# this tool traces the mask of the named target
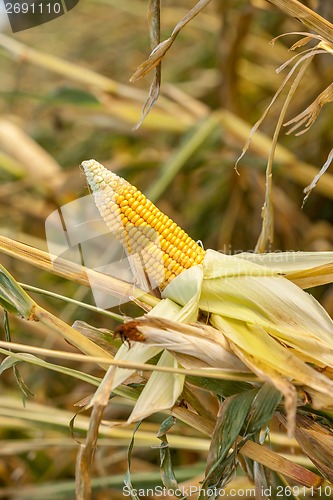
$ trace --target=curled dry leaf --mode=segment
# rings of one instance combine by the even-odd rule
[[[305,196],[303,200],[303,206],[311,192],[314,188],[324,173],[326,172],[330,165],[333,159],[333,148],[330,152],[326,161],[322,167],[319,172],[314,178],[310,185],[307,186],[304,190]]]
[[[294,124],[292,128],[288,130],[287,134],[290,134],[305,124],[303,129],[296,133],[297,136],[304,134],[313,124],[317,118],[323,106],[328,103],[333,101],[333,84],[330,84],[303,112],[299,114],[295,117],[284,124],[284,126],[288,126]]]
[[[273,97],[271,101],[261,116],[258,120],[253,126],[247,141],[242,150],[242,152],[236,162],[236,170],[240,161],[249,149],[253,137],[266,117],[276,101],[289,82],[291,78],[300,65],[313,56],[326,51],[322,50],[315,50],[315,48],[312,48],[294,56],[279,67],[276,71],[280,72],[284,69],[291,63],[298,58],[299,58],[292,67],[280,86]],[[302,65],[299,71],[302,71],[303,65]]]
[[[143,77],[161,62],[166,53],[170,48],[174,42],[177,36],[183,27],[189,22],[204,8],[209,4],[211,0],[200,0],[181,20],[176,26],[172,32],[171,36],[167,39],[161,42],[158,46],[154,48],[150,55],[148,59],[141,64],[137,69],[129,81],[133,82]]]
[[[208,325],[201,324],[191,325],[153,316],[145,316],[131,321],[117,327],[116,332],[120,334],[126,340],[145,343],[146,345],[158,346],[171,352],[182,355],[182,363],[185,367],[192,368],[192,362],[189,357],[199,359],[207,366],[236,370],[248,371],[248,368],[232,353],[228,341],[221,332]]]
[[[322,36],[303,32],[284,33],[273,39],[270,44],[274,44],[276,40],[287,35],[295,34],[303,37],[291,46],[290,51],[304,46],[312,40],[317,40],[318,42],[315,46],[300,53],[292,57],[278,68],[276,72],[280,72],[293,62],[294,64],[272,99],[270,103],[262,115],[252,128],[248,139],[236,164],[236,171],[238,164],[249,148],[253,136],[267,115],[274,103],[293,75],[300,64],[303,63],[291,86],[282,111],[280,115],[280,119],[287,109],[292,96],[292,87],[299,83],[297,80],[301,80],[306,67],[306,62],[309,65],[313,57],[318,54],[329,53],[333,54],[333,47],[331,43]],[[312,126],[325,103],[333,102],[333,84],[330,84],[304,111],[283,125],[288,126],[294,124],[287,134],[289,134],[300,128],[296,135],[298,136],[304,133]],[[263,251],[266,243],[269,238],[269,210],[269,190],[266,189],[266,195],[265,204],[263,208],[263,229],[257,244],[256,251]],[[328,168],[333,158],[333,149],[329,154],[326,162],[310,184],[304,190],[305,196],[303,200],[303,206],[311,192]],[[277,138],[275,133],[272,143],[272,146],[268,162],[267,173],[271,174],[271,165],[273,160]],[[279,132],[279,122],[275,130]],[[304,124],[304,129],[300,127]]]
[[[151,46],[154,51],[160,42],[160,0],[150,0],[148,7],[148,15],[150,38],[151,42]],[[149,113],[152,107],[156,102],[158,98],[160,93],[161,77],[161,61],[156,65],[155,69],[153,81],[150,87],[149,93],[147,98],[143,106],[141,119],[134,128],[135,129],[139,128],[146,117]]]
[[[318,40],[322,44],[322,48],[325,48],[325,50],[330,51],[333,47],[323,36],[312,33],[295,31],[293,32],[283,33],[279,35],[271,40],[270,44],[274,45],[277,40],[283,37],[291,35],[298,35],[303,37],[292,45],[289,50],[294,50],[297,48],[302,47],[308,43],[312,40]]]
[[[295,130],[302,128],[295,135],[300,136],[309,130],[312,126],[320,113],[322,108],[324,105],[333,101],[333,84],[330,84],[304,111],[284,124],[284,126],[288,126],[294,124],[288,131],[287,134],[292,134]],[[328,170],[333,158],[333,148],[330,152],[326,161],[311,183],[304,189],[305,196],[303,202],[303,206],[312,191],[322,176]],[[304,124],[304,128],[300,127]]]
[[[333,43],[333,26],[330,22],[302,3],[297,0],[268,0],[275,5],[288,15],[294,18],[299,22],[308,27],[319,35],[325,37],[329,41]]]

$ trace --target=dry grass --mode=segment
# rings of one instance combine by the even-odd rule
[[[138,130],[132,129],[140,119],[151,76],[130,85],[129,78],[150,53],[145,0],[103,1],[80,2],[70,14],[32,30],[12,35],[8,32],[0,35],[1,80],[0,85],[0,262],[20,282],[51,292],[53,296],[28,291],[37,303],[51,315],[27,322],[9,315],[10,332],[17,358],[27,360],[18,364],[20,376],[34,396],[27,395],[26,407],[22,406],[17,380],[11,368],[2,372],[0,383],[1,450],[0,455],[0,498],[73,498],[75,494],[75,465],[79,445],[89,429],[89,410],[75,418],[72,439],[70,425],[78,401],[88,402],[105,372],[94,357],[82,356],[60,336],[76,319],[112,331],[119,323],[119,317],[110,317],[84,307],[94,303],[84,270],[68,265],[53,275],[46,255],[45,218],[58,207],[88,193],[86,182],[78,167],[82,160],[94,157],[141,189],[195,239],[203,240],[205,247],[229,252],[253,250],[262,228],[261,211],[266,191],[266,164],[284,99],[276,102],[251,144],[251,148],[238,166],[239,177],[233,168],[255,123],[264,112],[286,75],[274,70],[289,58],[288,48],[295,40],[295,36],[278,39],[273,47],[268,44],[269,40],[285,32],[306,30],[295,18],[305,9],[295,1],[212,2],[182,30],[163,60],[161,95]],[[332,150],[331,104],[326,105],[310,131],[299,137],[280,133],[273,162],[272,207],[274,214],[274,241],[269,244],[269,250],[333,251],[333,175],[328,169],[301,210],[304,188],[310,184]],[[122,386],[118,395],[104,413],[98,443],[90,472],[93,499],[122,498],[123,479],[128,466],[127,450],[134,428],[123,426],[138,396],[137,385],[143,382],[138,374],[131,387]],[[167,434],[178,483],[196,485],[202,478],[218,408],[216,397],[191,386],[195,394],[191,403],[200,417],[182,406],[174,409],[178,424]],[[276,415],[272,423],[271,450],[261,457],[254,443],[245,445],[241,462],[246,471],[252,459],[308,486],[318,485],[321,480],[313,455],[308,460],[294,440],[287,440]],[[156,415],[145,421],[136,433],[131,466],[133,486],[145,488],[160,484],[159,451],[150,447],[161,443],[156,437],[164,416]],[[299,85],[287,109],[286,121],[303,112],[332,81],[332,53],[316,56]],[[169,1],[162,9],[162,40],[169,37],[174,26],[194,5],[188,0],[181,3]],[[113,310],[118,315],[135,317],[156,304],[157,298],[147,295]],[[319,447],[318,427],[304,418],[299,424],[305,449],[315,438],[321,454],[328,453],[331,436]],[[332,42],[331,26],[309,11],[304,24]],[[314,292],[331,316],[333,312],[332,285]],[[118,296],[129,293],[122,284],[104,277],[98,286],[111,288]],[[238,469],[237,478],[226,487],[253,488],[253,483]],[[0,343],[3,360],[9,353],[7,343]],[[73,304],[57,298],[55,294],[76,300]],[[110,342],[107,332],[101,350]],[[60,352],[61,359],[53,357],[50,351]],[[257,469],[260,477],[264,470],[260,464]],[[36,346],[31,353],[23,347]]]

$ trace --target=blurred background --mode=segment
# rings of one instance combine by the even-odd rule
[[[265,192],[265,172],[270,143],[286,93],[276,102],[260,129],[262,133],[238,165],[239,176],[234,167],[253,125],[263,113],[286,76],[288,69],[277,74],[276,69],[293,55],[287,50],[298,38],[294,35],[279,39],[274,46],[268,43],[274,37],[289,31],[305,31],[304,27],[264,0],[213,0],[206,9],[182,30],[163,61],[161,97],[139,129],[135,129],[152,79],[150,74],[134,84],[128,83],[131,75],[150,53],[150,45],[145,0],[81,0],[75,8],[62,17],[32,29],[12,34],[6,16],[1,16],[0,54],[0,234],[46,250],[45,220],[56,208],[89,193],[79,165],[83,160],[94,158],[135,185],[195,239],[200,239],[205,247],[229,253],[254,250],[261,228],[261,213]],[[47,420],[23,414],[13,372],[5,371],[1,379],[0,438],[9,446],[0,458],[0,484],[6,488],[60,480],[73,480],[76,444],[69,436],[68,421],[75,410],[74,403],[93,392],[91,387],[50,371],[23,365],[21,370],[25,383],[35,395],[32,400]],[[299,137],[282,132],[273,170],[275,224],[274,241],[269,250],[333,251],[333,173],[327,172],[302,209],[303,190],[325,162],[333,144],[332,109],[328,103],[310,131]],[[94,303],[90,292],[84,288],[1,254],[0,261],[19,281],[84,301]],[[317,56],[310,66],[289,107],[287,118],[291,119],[306,108],[333,80],[333,59],[331,54]],[[72,349],[45,328],[10,318],[13,341],[52,348]],[[98,327],[111,328],[117,323],[55,299],[34,294],[33,299],[70,324],[80,318]],[[126,449],[115,446],[97,452],[95,475],[124,474]],[[162,2],[161,21],[162,40],[169,37],[173,28],[195,3],[189,0],[177,1],[166,0]],[[14,450],[8,444],[12,438],[22,441],[39,436],[64,440],[58,447]],[[200,463],[206,451],[174,449],[175,462],[184,465]],[[331,0],[304,2],[333,22]],[[137,456],[134,461],[137,471],[146,471],[156,460],[156,452]],[[333,315],[333,288],[323,287],[315,294]],[[120,404],[111,410],[111,418],[121,418],[129,409]],[[54,407],[67,413],[55,424]],[[101,376],[101,370],[83,365],[79,368]],[[128,305],[122,312],[137,314]]]

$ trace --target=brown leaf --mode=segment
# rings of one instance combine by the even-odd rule
[[[296,124],[286,133],[290,134],[299,128],[305,123],[304,128],[299,131],[296,135],[298,136],[306,132],[313,124],[317,118],[323,106],[328,103],[333,101],[333,84],[330,84],[306,109],[295,117],[284,124],[284,126],[288,126],[292,124]]]
[[[159,44],[151,53],[148,59],[139,66],[129,81],[133,82],[143,77],[157,65],[161,62],[167,51],[169,50],[182,28],[189,22],[205,7],[209,4],[211,0],[200,0],[181,20],[176,26],[173,31],[170,37]]]
[[[327,479],[332,482],[333,480],[333,471],[332,467],[333,459],[333,433],[326,427],[314,421],[314,420],[311,416],[298,414],[296,418],[296,425],[295,436],[303,451],[310,459],[324,476]],[[285,425],[286,419],[283,415],[279,414],[279,418]]]
[[[297,0],[269,0],[269,2],[275,5],[288,15],[294,18],[301,23],[306,26],[328,40],[329,42],[333,43],[333,25],[326,19],[322,17],[314,11],[301,3]]]

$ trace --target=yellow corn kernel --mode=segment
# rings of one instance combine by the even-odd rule
[[[138,190],[127,181],[119,177],[94,160],[88,160],[81,164],[94,196],[97,207],[106,224],[119,240],[130,255],[136,257],[137,264],[141,265],[148,276],[152,278],[162,291],[169,282],[186,269],[194,265],[200,264],[204,258],[205,250],[193,240],[174,222],[164,214]]]

